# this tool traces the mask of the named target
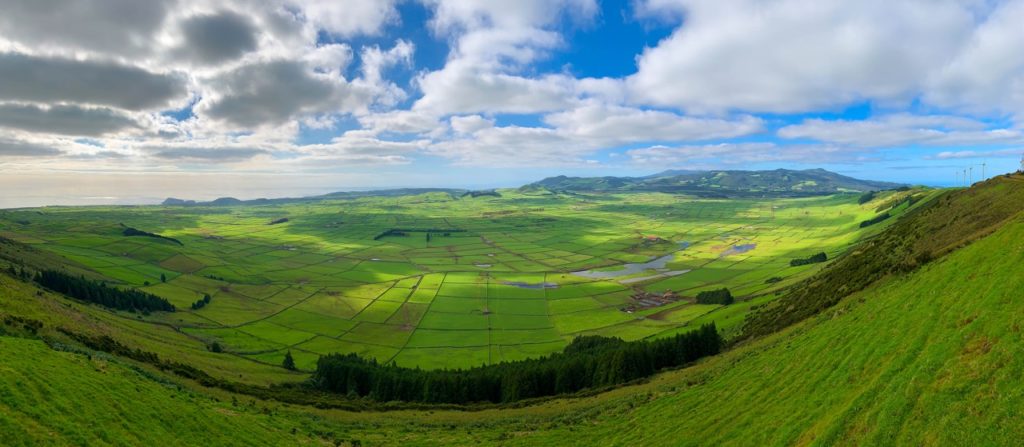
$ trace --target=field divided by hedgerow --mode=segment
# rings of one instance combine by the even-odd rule
[[[884,193],[870,203],[858,204],[856,195],[787,199],[702,199],[664,194],[542,195],[503,191],[501,197],[454,198],[442,193],[251,206],[47,208],[0,213],[0,234],[61,257],[68,266],[120,286],[137,288],[170,300],[179,312],[143,316],[110,314],[134,325],[170,325],[203,346],[215,343],[237,357],[275,366],[291,351],[300,370],[311,370],[320,354],[357,353],[401,365],[429,368],[469,366],[521,359],[558,351],[577,335],[605,335],[631,340],[670,335],[713,320],[729,334],[751,308],[771,300],[774,292],[820,269],[822,264],[791,267],[789,261],[822,252],[835,258],[862,237],[886,225],[862,228],[860,223],[877,215],[877,207],[897,192]],[[741,299],[732,306],[694,304],[692,298],[700,290],[728,287]],[[622,311],[639,292],[675,291],[681,299],[653,307]],[[183,246],[161,238],[123,235],[126,226],[181,241]],[[211,302],[195,310],[190,306],[208,294]],[[663,264],[646,265],[661,257]]]

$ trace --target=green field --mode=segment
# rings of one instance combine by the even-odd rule
[[[277,366],[290,350],[303,371],[312,369],[319,354],[354,352],[399,365],[429,368],[490,364],[556,352],[579,335],[604,335],[633,340],[675,333],[699,321],[716,321],[728,333],[735,329],[750,306],[771,300],[773,292],[817,271],[823,264],[789,267],[789,260],[824,251],[834,258],[877,227],[859,228],[859,222],[871,218],[891,193],[859,206],[855,194],[792,199],[704,199],[657,193],[578,195],[526,194],[504,189],[501,197],[455,198],[442,192],[412,196],[314,201],[274,205],[171,207],[55,207],[0,212],[0,234],[62,257],[62,262],[118,284],[139,288],[170,300],[180,311],[138,319],[135,314],[111,314],[109,320],[126,319],[133,325],[171,326],[201,347],[215,342],[242,359]],[[685,298],[669,305],[628,313],[621,310],[637,290],[676,291]],[[690,298],[703,289],[729,287],[742,301],[729,309],[694,304]],[[124,225],[183,241],[183,245],[156,238],[122,236]],[[665,256],[665,265],[627,270],[623,265],[640,264]],[[196,311],[189,306],[208,293],[212,303]],[[391,229],[403,229],[403,235],[378,236]],[[592,269],[598,277],[571,273]],[[288,222],[270,224],[285,216]]]
[[[590,396],[550,400],[525,407],[474,411],[435,409],[391,411],[387,413],[322,410],[253,399],[168,378],[134,362],[102,355],[59,351],[31,338],[0,336],[0,428],[10,445],[61,444],[136,444],[165,442],[170,436],[185,444],[244,445],[353,445],[466,445],[1016,445],[1024,434],[1024,423],[1017,413],[1024,403],[1024,364],[1018,354],[1024,347],[1021,329],[1024,252],[1024,223],[1017,200],[1024,192],[1024,182],[1015,179],[941,200],[950,213],[923,214],[922,219],[963,213],[969,203],[1015,211],[994,221],[993,231],[957,235],[954,251],[905,274],[891,274],[815,316],[773,334],[752,340],[690,367],[661,374],[647,382]],[[37,295],[33,286],[0,274],[0,303],[6,313],[40,319],[48,326],[75,324],[120,329],[123,318],[114,321],[46,293]],[[167,345],[181,339],[138,321],[117,336],[166,338]],[[345,339],[322,337],[326,345]]]

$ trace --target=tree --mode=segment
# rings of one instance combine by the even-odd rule
[[[734,303],[734,298],[728,288],[722,288],[722,289],[703,291],[698,293],[696,297],[697,304],[717,304],[728,305]]]
[[[166,275],[162,273],[161,274],[160,278],[162,283],[165,283],[166,281]]]
[[[292,370],[296,370],[296,366],[290,350],[285,355],[282,365],[285,369]]]
[[[209,349],[211,352],[218,353],[222,352],[223,350],[219,342],[214,342],[210,344]]]

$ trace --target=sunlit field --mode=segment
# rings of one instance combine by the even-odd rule
[[[427,368],[464,367],[534,357],[558,351],[579,335],[601,335],[633,340],[670,335],[713,321],[726,336],[736,331],[748,311],[774,299],[775,291],[792,284],[827,264],[790,267],[790,261],[824,251],[831,259],[864,235],[859,223],[876,215],[881,199],[859,206],[857,194],[795,199],[701,199],[663,194],[593,195],[527,194],[503,189],[501,197],[454,197],[446,193],[248,206],[56,207],[0,212],[0,234],[63,257],[72,271],[141,289],[170,300],[179,312],[146,315],[112,312],[103,318],[144,332],[169,327],[187,337],[257,363],[278,366],[290,350],[300,370],[312,370],[320,354],[355,353],[387,363]],[[699,291],[728,287],[738,301],[735,305],[697,304],[693,298]],[[678,298],[669,302],[637,304],[634,293],[676,291]],[[123,235],[126,226],[181,241]],[[191,306],[206,295],[212,297],[209,304],[193,310]]]

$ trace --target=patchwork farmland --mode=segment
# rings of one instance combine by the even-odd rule
[[[0,234],[62,257],[71,272],[139,289],[168,299],[179,311],[146,315],[112,312],[105,318],[125,327],[166,327],[251,362],[278,366],[290,351],[299,370],[312,371],[320,354],[355,353],[387,363],[431,369],[474,366],[535,357],[561,350],[577,335],[601,335],[633,340],[673,335],[713,321],[726,336],[737,331],[747,312],[775,298],[775,292],[795,283],[828,264],[790,265],[790,261],[823,252],[833,258],[882,225],[861,228],[861,222],[877,216],[879,204],[908,192],[890,192],[863,205],[851,194],[808,198],[714,200],[656,193],[580,195],[532,194],[503,189],[500,196],[455,197],[445,193],[239,206],[60,207],[8,211],[0,215]],[[738,298],[734,305],[697,304],[694,299],[698,292],[726,287]],[[656,305],[634,305],[634,295],[670,291],[679,297]],[[197,308],[191,305],[209,294],[210,302]],[[136,228],[149,236],[125,232]]]

